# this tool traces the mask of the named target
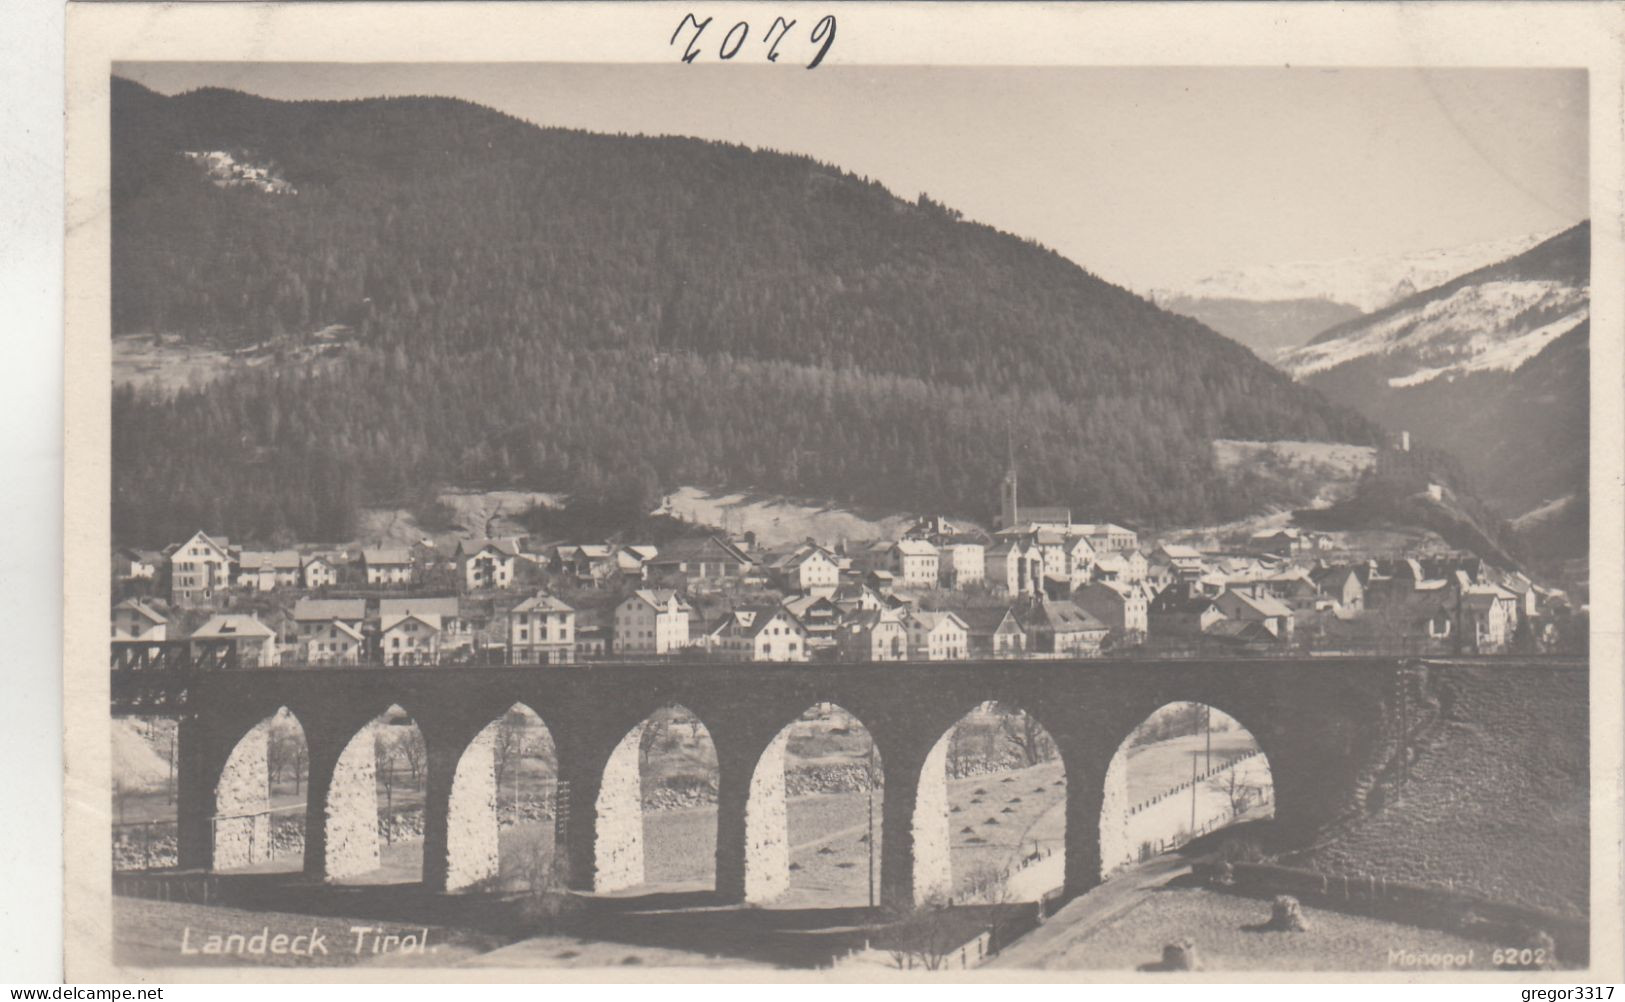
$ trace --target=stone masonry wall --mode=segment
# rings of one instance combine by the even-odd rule
[[[376,870],[381,864],[378,829],[375,729],[370,725],[360,729],[351,739],[337,760],[327,798],[325,822],[325,876],[331,882]]]
[[[765,749],[752,774],[745,816],[745,900],[750,903],[767,903],[789,891],[790,881],[785,759],[790,729],[785,728]]]
[[[227,870],[263,862],[271,857],[268,757],[270,720],[266,720],[252,728],[238,743],[227,760],[215,789],[215,813],[213,831],[213,865],[216,870]]]
[[[594,838],[594,869],[593,890],[600,892],[615,891],[640,884],[644,881],[643,826],[639,748],[646,724],[641,724],[627,733],[611,754],[605,767],[596,800],[596,828]]]
[[[953,888],[950,855],[950,834],[946,763],[948,747],[952,733],[951,727],[933,746],[922,767],[916,793],[913,823],[913,879],[914,899],[917,904],[948,896]]]
[[[1106,771],[1100,820],[1101,878],[1105,879],[1110,874],[1134,861],[1134,847],[1130,844],[1128,811],[1130,807],[1127,780],[1128,749],[1126,743],[1113,756]]]
[[[449,799],[446,848],[447,858],[446,890],[453,891],[466,889],[499,875],[499,856],[495,748],[500,723],[494,723],[480,732],[469,745],[458,762]]]

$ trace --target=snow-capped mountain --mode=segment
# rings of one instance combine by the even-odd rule
[[[1299,380],[1393,430],[1409,430],[1417,443],[1454,453],[1485,494],[1509,517],[1585,489],[1589,360],[1589,223],[1582,223],[1510,258],[1468,272],[1371,313],[1329,328],[1306,345],[1280,353],[1276,363]]]
[[[1383,379],[1389,388],[1413,387],[1474,372],[1514,371],[1589,317],[1588,226],[1581,225],[1549,239],[1523,253],[1461,275],[1377,311],[1325,330],[1308,344],[1281,352],[1276,363],[1300,381],[1360,361],[1368,374]]]
[[[1174,297],[1266,301],[1322,300],[1351,306],[1363,313],[1373,312],[1421,290],[1431,288],[1470,271],[1513,257],[1556,235],[1550,232],[1505,238],[1456,247],[1419,251],[1391,257],[1364,257],[1258,265],[1222,271],[1175,290],[1154,294],[1158,300]]]
[[[1385,378],[1389,387],[1400,388],[1479,371],[1514,371],[1588,316],[1588,288],[1554,280],[1507,280],[1469,284],[1437,298],[1425,299],[1410,308],[1398,308],[1383,318],[1339,326],[1340,336],[1283,351],[1277,363],[1299,380],[1361,358],[1370,358],[1392,373]]]

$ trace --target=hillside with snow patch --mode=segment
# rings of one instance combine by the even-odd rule
[[[1298,380],[1394,431],[1409,430],[1417,444],[1455,454],[1481,494],[1510,519],[1561,497],[1585,493],[1589,434],[1589,224],[1583,223],[1515,256],[1464,274],[1372,313],[1329,329],[1304,346],[1282,353],[1277,363]]]

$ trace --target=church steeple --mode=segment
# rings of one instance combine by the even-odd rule
[[[1007,428],[1007,471],[1001,484],[1001,528],[1008,528],[1016,524],[1019,512],[1018,499],[1018,478],[1013,447],[1013,436]]]

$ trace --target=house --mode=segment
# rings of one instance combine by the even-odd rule
[[[1176,583],[1167,588],[1148,603],[1147,618],[1147,634],[1156,637],[1176,636],[1181,637],[1198,636],[1206,632],[1211,625],[1225,618],[1211,596],[1198,591],[1189,591]]]
[[[890,570],[882,569],[875,569],[868,572],[863,579],[863,584],[883,597],[889,595],[895,587],[897,582],[896,577]]]
[[[240,667],[276,666],[280,659],[274,631],[255,616],[240,614],[220,614],[212,617],[189,637],[193,657],[200,657],[208,650],[230,645],[235,652]]]
[[[960,616],[951,611],[922,611],[914,610],[907,613],[903,619],[909,638],[909,659],[926,661],[959,660],[967,657],[969,648],[968,625]]]
[[[129,598],[114,605],[111,612],[111,634],[113,640],[164,641],[167,636],[167,617],[137,599]]]
[[[1137,586],[1111,581],[1097,581],[1075,592],[1071,600],[1115,632],[1118,637],[1127,640],[1143,636],[1149,631],[1148,600],[1144,590]]]
[[[1071,586],[1075,589],[1086,585],[1093,579],[1095,566],[1099,557],[1087,536],[1079,533],[1067,535],[1065,546],[1065,561]]]
[[[1010,607],[970,608],[958,610],[959,617],[966,623],[968,656],[1001,658],[1022,656],[1027,652],[1028,635]]]
[[[1040,588],[1043,577],[1042,555],[1024,540],[1019,538],[1004,538],[986,551],[986,579],[993,585],[1004,590],[1012,596],[1033,594]]]
[[[819,546],[809,543],[767,560],[767,570],[784,592],[826,596],[834,594],[840,582],[840,569],[832,553]]]
[[[507,614],[507,644],[509,661],[513,664],[569,664],[575,662],[576,640],[576,612],[572,607],[555,597],[539,593],[514,606]]]
[[[675,540],[662,546],[658,555],[647,564],[650,578],[669,588],[712,590],[726,585],[749,584],[762,579],[762,575],[749,555],[740,547],[717,534],[704,537]]]
[[[1334,611],[1343,616],[1357,615],[1365,610],[1365,587],[1356,568],[1348,566],[1333,566],[1311,572],[1311,576],[1322,593],[1332,601]]]
[[[646,581],[648,574],[648,564],[658,556],[658,548],[652,545],[640,544],[630,544],[617,547],[614,558],[614,570],[622,581],[641,583]]]
[[[307,664],[318,665],[354,665],[361,662],[365,649],[364,635],[359,629],[342,620],[332,619],[315,626],[310,633],[301,632],[299,642],[300,650]]]
[[[1154,548],[1149,559],[1154,562],[1170,565],[1181,580],[1193,580],[1201,575],[1205,569],[1202,555],[1194,548],[1184,544],[1164,543]]]
[[[1072,531],[1088,538],[1097,555],[1103,557],[1111,553],[1120,553],[1138,549],[1139,544],[1138,535],[1134,530],[1112,523],[1083,523],[1072,526]]]
[[[1185,584],[1181,580],[1178,572],[1173,565],[1147,557],[1147,571],[1142,585],[1152,597],[1175,585],[1180,585],[1182,594],[1185,590]],[[1198,578],[1191,578],[1193,584]]]
[[[396,612],[380,615],[380,646],[386,666],[428,665],[438,662],[441,646],[442,621],[440,615],[424,612]]]
[[[633,655],[666,655],[687,647],[689,640],[689,623],[692,607],[675,592],[669,589],[641,589],[632,593],[615,609],[612,645],[614,653]]]
[[[1320,588],[1308,571],[1300,568],[1295,568],[1273,574],[1261,580],[1264,592],[1277,599],[1295,611],[1312,611],[1322,604],[1323,598]]]
[[[1070,587],[1070,537],[1059,529],[1039,527],[1033,535],[1032,542],[1037,547],[1043,563],[1043,573],[1047,580],[1061,582]]]
[[[427,597],[419,596],[404,598],[383,598],[379,600],[380,620],[414,614],[434,617],[439,627],[438,647],[441,652],[473,646],[480,631],[481,612],[476,605],[454,596]]]
[[[831,598],[817,595],[786,596],[783,602],[784,607],[799,621],[807,632],[807,642],[809,653],[815,656],[823,652],[833,651],[836,641],[834,635],[843,613]]]
[[[472,591],[508,589],[513,585],[515,569],[519,551],[516,540],[472,539],[460,541],[454,554],[459,588]]]
[[[890,607],[883,596],[868,584],[860,583],[842,583],[836,590],[831,599],[842,615],[856,612],[874,611]]]
[[[1448,642],[1455,634],[1455,614],[1448,604],[1434,596],[1418,596],[1400,604],[1397,611],[1403,616],[1406,638],[1419,637],[1435,643]]]
[[[937,548],[929,542],[915,539],[904,539],[893,544],[890,549],[889,568],[896,577],[897,583],[906,588],[930,588],[938,584],[939,556]]]
[[[940,516],[923,516],[902,534],[901,538],[924,540],[940,547],[946,541],[961,535],[961,528],[952,524],[947,518]]]
[[[409,550],[394,548],[375,548],[362,550],[362,562],[367,584],[381,586],[407,585],[413,581],[413,565]]]
[[[982,542],[963,537],[946,538],[939,546],[939,560],[938,564],[939,584],[945,588],[960,589],[983,582],[985,575],[985,549]]]
[[[328,554],[315,554],[305,560],[302,569],[303,584],[306,590],[316,590],[337,585],[340,560]]]
[[[240,587],[265,593],[279,587],[297,588],[302,583],[302,563],[299,554],[293,550],[273,551],[245,551],[238,558],[235,582]]]
[[[546,563],[547,570],[573,578],[578,586],[600,588],[613,583],[618,579],[630,578],[641,583],[647,576],[647,565],[657,552],[654,547],[638,546],[619,547],[608,544],[582,544],[578,545],[561,545],[555,548]]]
[[[877,570],[884,570],[889,573],[894,566],[893,551],[894,542],[887,540],[873,540],[858,545],[848,551],[851,570],[860,577]]]
[[[157,552],[124,548],[115,553],[113,562],[115,574],[120,578],[126,580],[154,580],[163,561],[163,557]]]
[[[1267,649],[1276,643],[1276,635],[1260,621],[1247,621],[1224,619],[1220,618],[1208,626],[1202,633],[1205,639],[1224,646],[1255,650]]]
[[[231,583],[234,573],[235,560],[225,537],[212,537],[201,531],[175,549],[169,556],[171,599],[172,606],[182,607],[208,600]]]
[[[1109,632],[1107,624],[1103,622],[1072,601],[1038,598],[1021,610],[1020,619],[1030,638],[1029,649],[1038,653],[1059,656],[1098,656]]]
[[[871,662],[888,661],[906,661],[908,657],[908,632],[899,612],[892,610],[874,610],[855,613],[843,620],[837,631],[837,647],[841,661]]]
[[[1472,640],[1475,652],[1490,653],[1504,651],[1513,638],[1518,620],[1518,598],[1513,592],[1495,585],[1478,585],[1469,587],[1461,597],[1462,633]]]
[[[575,634],[575,661],[603,658],[610,649],[610,623],[613,611],[597,607],[584,607],[576,610],[574,630]]]
[[[1256,553],[1285,557],[1313,545],[1305,541],[1300,530],[1292,527],[1254,532],[1248,539],[1248,548]]]
[[[325,632],[328,625],[334,622],[340,622],[360,633],[366,617],[366,601],[362,599],[322,599],[301,597],[295,604],[292,616],[296,634],[301,642],[319,633]]]
[[[1093,580],[1125,584],[1137,584],[1144,581],[1149,565],[1144,555],[1137,550],[1125,550],[1123,551],[1111,551],[1098,558],[1093,569]]]
[[[708,635],[708,646],[720,657],[731,660],[775,662],[806,662],[809,657],[809,634],[800,621],[783,606],[753,606],[738,608],[725,615]]]
[[[1214,598],[1215,605],[1226,618],[1244,621],[1260,621],[1281,641],[1289,640],[1293,634],[1294,616],[1292,610],[1277,599],[1267,594],[1252,594],[1227,588]]]

